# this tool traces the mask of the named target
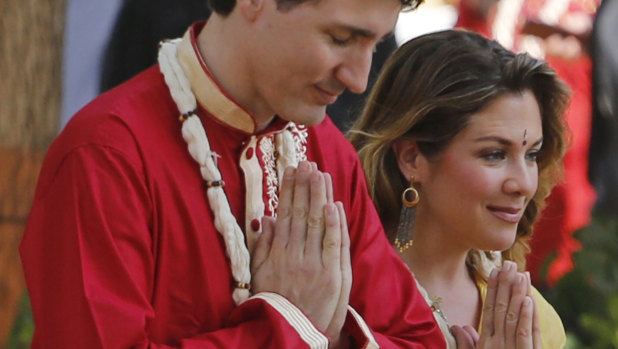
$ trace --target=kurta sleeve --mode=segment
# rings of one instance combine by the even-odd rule
[[[382,348],[446,348],[445,340],[433,317],[432,312],[417,288],[411,273],[397,255],[387,239],[374,206],[368,194],[364,175],[356,154],[352,152],[350,163],[346,163],[348,175],[333,175],[334,187],[352,186],[344,201],[350,233],[353,282],[350,303],[354,316],[349,316],[345,329],[356,328],[362,330],[353,332],[353,337],[359,348],[375,348],[374,342]]]
[[[163,348],[169,345],[185,348],[221,348],[248,347],[271,348],[327,348],[328,340],[297,308],[280,296],[272,294],[259,294],[232,310],[227,319],[224,327],[179,339],[173,343],[154,343],[148,328],[156,314],[153,304],[157,249],[152,236],[153,206],[146,175],[139,164],[139,156],[129,157],[114,148],[97,145],[78,146],[64,155],[52,154],[43,166],[33,206],[20,250],[30,295],[36,328],[32,344],[32,348]]]

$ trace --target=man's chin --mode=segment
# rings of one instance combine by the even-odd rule
[[[303,113],[298,113],[294,115],[282,116],[283,119],[307,126],[314,126],[319,124],[325,119],[326,115],[326,106],[317,108],[315,107],[310,110],[307,110]]]
[[[323,113],[319,114],[321,115],[317,117],[308,118],[306,122],[302,123],[306,126],[315,126],[323,122],[326,116],[326,112],[324,109]]]

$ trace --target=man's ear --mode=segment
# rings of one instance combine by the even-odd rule
[[[265,4],[263,3],[266,1],[275,1],[273,0],[237,0],[237,5],[244,18],[251,22],[255,21],[263,9]]]
[[[422,171],[421,167],[425,160],[424,156],[421,154],[415,141],[407,140],[398,140],[391,146],[395,155],[399,169],[403,176],[409,180],[411,176],[415,176],[415,183],[421,180],[421,175]]]

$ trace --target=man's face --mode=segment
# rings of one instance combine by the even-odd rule
[[[263,8],[254,23],[254,30],[246,42],[252,53],[248,63],[249,68],[248,85],[251,97],[246,105],[261,125],[277,114],[284,119],[309,126],[320,123],[324,119],[326,106],[335,102],[338,96],[347,88],[356,93],[361,93],[365,90],[373,52],[376,44],[392,32],[401,6],[399,0],[310,0],[286,10],[277,10],[275,0],[264,0]]]

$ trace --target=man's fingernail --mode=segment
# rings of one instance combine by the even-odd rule
[[[317,172],[313,172],[310,178],[312,183],[317,183],[323,178],[321,174],[322,173]]]
[[[331,216],[335,214],[335,206],[332,204],[326,204],[325,206],[326,214]]]
[[[303,172],[307,172],[311,170],[311,166],[308,162],[304,161],[299,164],[298,169]]]

